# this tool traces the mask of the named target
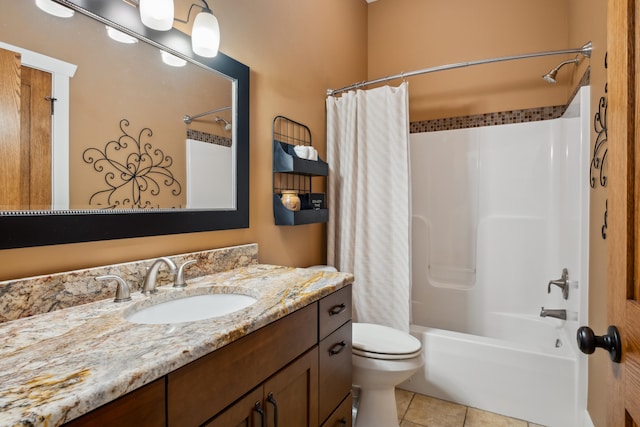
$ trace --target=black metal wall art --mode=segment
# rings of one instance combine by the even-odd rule
[[[608,84],[605,82],[604,94],[600,99],[598,106],[598,110],[595,114],[593,123],[596,136],[590,168],[590,185],[593,190],[599,185],[603,188],[607,186],[607,176],[606,163],[608,147],[608,135],[607,130]],[[601,233],[603,239],[606,239],[607,223],[608,199],[605,202],[604,222]],[[605,52],[604,66],[605,70],[608,68],[607,61],[607,55]]]
[[[83,160],[87,163],[93,165],[94,170],[103,175],[105,187],[89,197],[89,205],[97,206],[103,209],[139,209],[159,207],[157,199],[162,190],[170,191],[173,196],[181,195],[182,189],[181,184],[174,176],[170,169],[173,164],[173,159],[147,141],[143,142],[143,139],[151,138],[154,134],[150,128],[143,128],[136,137],[125,130],[131,125],[127,119],[122,119],[118,125],[122,134],[115,140],[108,141],[103,149],[89,148],[83,152]]]

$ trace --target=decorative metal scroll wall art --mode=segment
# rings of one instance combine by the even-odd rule
[[[607,186],[607,178],[606,163],[608,147],[608,135],[607,131],[608,83],[605,83],[604,94],[600,99],[598,106],[598,110],[594,116],[594,130],[597,134],[590,167],[590,186],[594,189],[600,186],[604,188]],[[608,198],[605,202],[605,209],[603,217],[603,225],[601,229],[602,238],[606,239],[607,233]],[[605,54],[604,65],[605,71],[608,67],[607,60],[607,54]]]
[[[117,139],[107,142],[103,150],[96,148],[88,148],[83,153],[83,160],[87,163],[93,165],[93,169],[104,176],[105,188],[94,193],[89,199],[89,205],[98,206],[103,209],[136,209],[160,207],[156,200],[164,188],[174,196],[181,195],[182,189],[181,185],[170,170],[174,160],[160,149],[156,148],[149,142],[143,142],[143,138],[151,138],[154,132],[149,128],[143,128],[136,137],[128,133],[126,129],[130,124],[127,119],[121,119],[119,126],[122,133]]]

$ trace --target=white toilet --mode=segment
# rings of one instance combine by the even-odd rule
[[[352,365],[353,385],[360,388],[357,413],[355,421],[355,427],[398,427],[397,412],[395,396],[395,387],[412,376],[424,364],[421,341],[407,333],[386,326],[368,323],[352,323]],[[328,271],[337,271],[334,267],[318,265],[308,268]]]
[[[354,323],[352,327],[352,356],[353,384],[360,388],[359,402],[355,423],[355,427],[398,427],[397,413],[395,395],[395,386],[411,377],[424,363],[422,352],[421,342],[416,338],[404,332],[385,326],[367,323]]]

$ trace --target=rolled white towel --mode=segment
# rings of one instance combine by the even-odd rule
[[[309,155],[309,149],[312,147],[301,145],[297,145],[293,147],[294,151],[299,158],[308,159]]]

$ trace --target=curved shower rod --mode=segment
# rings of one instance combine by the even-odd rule
[[[370,85],[385,82],[390,80],[401,79],[418,75],[441,71],[491,63],[530,58],[557,55],[577,53],[582,55],[587,58],[591,57],[592,47],[591,40],[579,48],[534,53],[517,55],[470,61],[462,62],[427,68],[410,72],[402,73],[373,80],[361,82],[337,89],[327,89],[326,93],[329,97],[340,93]]]
[[[232,108],[231,106],[226,106],[228,107],[223,107],[205,112],[199,114],[193,115],[186,115],[182,118],[185,124],[190,124],[193,120],[204,116],[216,113],[222,111],[228,110]]]

